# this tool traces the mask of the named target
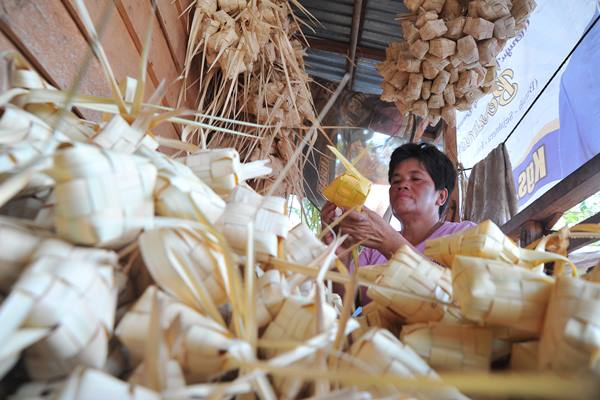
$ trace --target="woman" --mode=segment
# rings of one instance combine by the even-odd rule
[[[400,232],[396,231],[376,213],[366,208],[361,211],[351,211],[340,224],[340,233],[349,235],[350,243],[362,242],[364,248],[359,257],[359,266],[383,264],[403,245],[408,245],[423,254],[426,240],[437,238],[461,231],[476,225],[469,221],[458,223],[443,221],[443,214],[447,207],[456,179],[456,172],[450,160],[432,144],[411,144],[400,145],[392,154],[388,172],[390,186],[389,193],[391,209],[395,217],[401,222],[402,228]],[[322,208],[321,217],[324,228],[335,219],[336,206],[329,202]],[[343,261],[350,266],[350,257],[346,254]],[[331,242],[332,234],[326,235],[325,242]]]

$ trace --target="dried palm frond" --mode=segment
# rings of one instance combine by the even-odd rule
[[[280,271],[274,269],[266,271],[258,280],[257,285],[258,298],[257,300],[256,321],[257,325],[260,329],[270,323],[278,314],[285,299],[286,294],[288,294],[288,285],[284,276]]]
[[[524,252],[530,252],[526,249],[535,249],[536,252],[545,251],[555,253],[563,258],[557,259],[553,267],[553,271],[554,275],[562,273],[563,265],[569,265],[574,275],[577,273],[575,265],[566,258],[570,241],[570,239],[591,239],[593,240],[600,239],[600,224],[589,224],[583,223],[570,227],[565,227],[530,244],[527,248],[522,250]]]
[[[582,372],[593,368],[593,362],[600,349],[600,310],[597,305],[600,300],[600,284],[564,276],[560,276],[553,287],[539,344],[539,368],[548,368],[559,371],[573,371]]]
[[[49,137],[60,142],[90,141],[101,157],[85,157],[57,185],[78,178],[90,192],[87,202],[56,196],[49,202],[76,210],[112,196],[121,199],[122,186],[97,185],[93,179],[107,174],[121,176],[150,166],[164,186],[149,184],[138,198],[154,206],[147,214],[130,216],[126,238],[108,235],[120,249],[119,256],[127,266],[113,278],[112,290],[139,282],[146,265],[166,294],[153,286],[135,307],[121,306],[118,333],[131,350],[131,361],[143,363],[131,378],[152,390],[115,380],[92,370],[77,370],[63,391],[47,388],[57,398],[196,398],[253,397],[275,399],[269,378],[280,397],[297,395],[329,397],[330,390],[337,394],[340,385],[374,389],[371,395],[412,396],[427,398],[462,398],[452,385],[482,395],[527,395],[583,397],[595,393],[582,379],[567,380],[551,376],[446,375],[443,381],[417,355],[384,330],[374,335],[368,331],[355,341],[352,351],[344,353],[350,333],[356,328],[351,297],[357,284],[369,286],[414,308],[404,310],[407,315],[427,314],[427,319],[438,319],[438,311],[444,321],[462,319],[450,301],[448,273],[407,255],[414,268],[404,276],[415,278],[406,285],[377,280],[390,269],[386,266],[350,275],[344,267],[333,270],[336,249],[343,237],[325,249],[310,236],[286,237],[289,223],[284,199],[269,200],[252,195],[234,196],[245,188],[230,172],[222,186],[225,194],[234,182],[238,187],[232,197],[239,205],[252,199],[250,213],[240,206],[227,223],[237,234],[228,236],[210,223],[208,212],[192,195],[204,192],[191,183],[199,180],[184,164],[154,152],[156,144],[168,144],[180,150],[179,157],[197,153],[198,147],[184,142],[201,138],[202,145],[236,147],[243,161],[271,159],[275,173],[270,178],[251,183],[262,189],[277,181],[285,184],[268,190],[285,192],[302,185],[303,151],[311,148],[316,125],[305,136],[300,126],[312,112],[301,65],[300,50],[287,36],[297,28],[287,2],[198,1],[198,23],[216,28],[211,37],[191,35],[193,53],[203,53],[199,114],[155,105],[165,91],[160,89],[144,104],[145,68],[149,46],[145,46],[139,79],[117,83],[82,0],[75,0],[75,12],[81,13],[81,27],[96,52],[111,87],[112,98],[106,99],[51,89],[30,69],[18,68],[23,86],[0,98],[33,114],[65,135],[54,132]],[[52,248],[53,235],[31,229],[40,239],[15,235],[9,244],[18,250],[16,257],[0,256],[9,265],[20,264],[11,274],[13,283],[23,265],[69,256],[70,262],[61,262],[61,275],[51,282],[65,285],[83,274],[82,262],[74,262],[74,246],[63,243],[58,255],[37,249]],[[17,358],[20,350],[27,347],[24,362],[59,331],[63,324],[33,328],[15,318],[0,318],[0,368],[7,370]],[[367,323],[395,327],[396,313],[374,302],[363,310]],[[185,126],[181,141],[153,137],[153,129],[164,120]],[[0,307],[0,317],[9,309],[15,314],[29,301],[18,285]],[[15,195],[36,189],[27,178],[16,191],[3,181],[0,187],[0,205]],[[85,122],[70,112],[72,107],[105,113],[102,123]],[[103,168],[114,160],[105,155],[115,153],[97,146],[118,149],[132,164]],[[555,256],[520,252],[519,257],[529,266]],[[347,295],[343,302],[328,290],[329,280],[346,285]],[[438,104],[447,75],[440,72],[441,77],[428,89]],[[217,165],[215,171],[235,170],[234,158]],[[99,365],[90,353],[96,342],[83,350],[88,365]],[[35,156],[34,168],[25,172],[37,174],[46,152]],[[97,270],[112,270],[117,258],[112,252],[108,262]],[[130,304],[141,291],[142,285],[124,296]],[[83,314],[71,295],[57,300],[70,301],[77,315]],[[130,198],[116,209],[140,206]],[[257,362],[258,349],[274,357]],[[110,362],[105,368],[113,374],[124,372]],[[442,40],[433,49],[438,55],[447,50]],[[255,119],[266,125],[234,120],[226,117]],[[463,84],[481,71],[475,65]],[[297,289],[305,280],[312,287],[305,292]],[[68,316],[72,309],[48,306]],[[428,0],[422,7],[437,7],[441,2]],[[422,64],[437,67],[435,58],[429,57]],[[188,383],[214,381],[183,387],[182,372]],[[114,216],[103,216],[106,225],[114,223]],[[310,249],[294,249],[294,242],[303,247],[302,239]],[[490,327],[496,338],[504,328]],[[226,240],[239,246],[235,255]],[[339,368],[338,358],[353,369]],[[75,172],[95,171],[84,178]],[[255,53],[255,43],[266,43]],[[140,240],[135,241],[143,228],[147,229]],[[75,148],[63,144],[58,151]],[[341,392],[352,396],[356,389]],[[250,57],[238,62],[242,53]],[[599,361],[595,352],[590,362]],[[135,179],[130,187],[142,184]],[[44,363],[56,362],[51,356]]]
[[[117,294],[111,266],[98,265],[82,261],[74,261],[54,256],[46,256],[35,261],[25,270],[0,308],[0,339],[5,340],[18,328],[39,328],[51,329],[48,335],[25,351],[25,364],[31,376],[37,379],[55,378],[67,375],[79,364],[101,368],[106,360],[108,339],[112,331]]]
[[[151,223],[154,212],[152,195],[156,179],[156,168],[147,160],[137,156],[113,152],[81,144],[76,144],[61,148],[54,157],[54,165],[50,172],[56,181],[55,227],[59,236],[73,243],[89,245],[113,247],[121,246],[135,239],[145,224]]]
[[[445,370],[489,370],[492,357],[492,342],[493,336],[491,330],[473,325],[463,325],[435,323],[419,324],[403,326],[400,337],[401,341],[416,351],[430,366],[438,371]]]
[[[2,379],[5,375],[17,362],[23,350],[47,336],[50,332],[50,328],[26,328],[22,329],[18,329],[8,335],[0,346],[0,379]]]
[[[4,94],[12,97],[12,103],[25,111],[38,118],[37,123],[43,121],[48,127],[55,127],[60,134],[61,139],[67,138],[74,141],[84,141],[94,134],[93,123],[82,120],[71,111],[50,103],[29,103],[29,94],[33,91],[52,91],[54,92],[59,91],[43,79],[20,54],[16,52],[3,53],[3,55],[7,62],[8,79],[7,84],[9,90]]]
[[[202,129],[199,133],[203,139],[210,132],[209,148],[232,147],[239,151],[242,161],[270,159],[274,174],[289,161],[287,148],[298,144],[304,133],[304,120],[314,121],[315,117],[308,83],[310,79],[304,70],[302,43],[292,36],[299,31],[299,22],[292,12],[291,4],[281,0],[266,2],[235,2],[235,8],[226,2],[199,0],[189,9],[194,11],[187,47],[183,87],[187,87],[192,77],[190,71],[200,69],[198,110],[225,117],[236,117],[240,115],[246,120],[274,127],[267,130],[247,126],[247,133],[255,133],[255,138],[238,138]],[[284,184],[277,188],[278,194],[303,193],[301,172],[304,165],[304,158],[297,158],[290,174],[286,178]],[[257,190],[263,194],[273,184],[273,180],[262,180],[257,183]],[[299,2],[293,0],[293,4],[306,12]],[[221,123],[208,117],[199,120],[210,120],[219,125]],[[195,134],[188,139],[195,140]]]
[[[440,320],[444,315],[446,308],[445,304],[449,304],[452,296],[451,271],[429,261],[408,246],[402,246],[392,257],[375,283],[389,287],[401,289],[404,293],[391,291],[378,287],[371,287],[367,292],[368,296],[383,307],[387,307],[397,314],[403,317],[407,323],[434,321]]]
[[[170,346],[172,341],[178,340],[181,333],[180,319],[175,319],[166,330],[162,328],[163,318],[163,302],[156,290],[151,298],[151,307],[148,324],[146,324],[147,332],[143,361],[135,370],[128,380],[131,383],[141,385],[153,390],[160,392],[171,389],[177,389],[186,386],[184,374],[180,365],[173,357],[170,353]]]
[[[221,149],[212,149],[202,150],[196,153],[180,159],[186,165],[205,183],[218,194],[225,197],[229,195],[238,185],[248,180],[267,174],[271,173],[271,168],[266,166],[267,160],[260,160],[249,163],[241,163],[238,152],[232,148],[225,148]]]
[[[34,115],[10,104],[5,104],[0,109],[0,174],[9,173],[16,169],[24,166],[38,157],[46,155],[54,149],[58,145],[58,141],[54,140],[51,128],[43,121]]]
[[[452,277],[454,301],[460,306],[462,314],[467,318],[474,321],[491,325],[510,327],[528,332],[534,337],[540,336],[547,305],[554,282],[553,278],[535,272],[498,261],[462,256],[456,256],[452,268]]]
[[[274,343],[283,342],[302,342],[314,337],[322,331],[329,331],[336,326],[337,313],[334,308],[325,303],[320,304],[308,299],[296,297],[288,297],[283,302],[276,317],[268,326],[261,338],[262,341]],[[274,377],[274,388],[278,393],[280,398],[295,398],[306,384],[305,380],[291,377],[284,378]],[[295,362],[294,365],[301,366],[308,368],[318,365],[319,359],[317,355],[313,354]],[[264,351],[265,356],[272,359],[283,351],[267,347]]]

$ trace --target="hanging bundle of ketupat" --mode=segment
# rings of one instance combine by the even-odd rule
[[[493,91],[499,91],[500,84],[496,84],[497,65],[496,58],[510,38],[514,37],[527,27],[529,17],[536,7],[535,0],[406,0],[405,5],[410,13],[398,15],[403,35],[402,41],[390,43],[386,50],[386,59],[376,67],[383,78],[381,100],[394,103],[403,114],[411,112],[423,118],[429,118],[433,126],[442,118],[451,126],[455,125],[455,110],[466,111],[480,98]]]

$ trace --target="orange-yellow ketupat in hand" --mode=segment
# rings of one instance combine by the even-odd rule
[[[327,146],[344,165],[346,170],[343,174],[335,178],[334,181],[323,190],[323,195],[331,202],[342,208],[360,208],[364,203],[370,191],[372,183],[359,172],[350,161],[348,161],[334,146]]]

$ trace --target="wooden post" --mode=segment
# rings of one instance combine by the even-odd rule
[[[524,247],[531,243],[540,238],[544,235],[545,230],[543,224],[539,221],[530,220],[524,223],[521,228],[520,233],[519,241],[521,247]]]
[[[445,123],[444,124],[443,129],[444,147],[444,151],[452,163],[456,169],[458,164],[457,151],[456,126],[451,126]],[[450,201],[446,215],[446,220],[449,221],[456,222],[461,220],[461,201],[458,188],[458,178],[455,183],[455,190],[451,193]]]
[[[351,35],[351,39],[346,70],[350,75],[350,89],[352,89],[356,59],[356,52],[358,44],[358,39],[362,17],[363,5],[363,0],[355,0],[354,4],[352,22]]]

